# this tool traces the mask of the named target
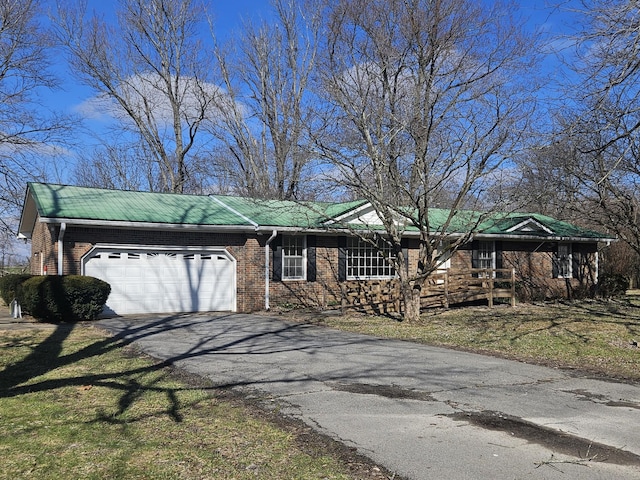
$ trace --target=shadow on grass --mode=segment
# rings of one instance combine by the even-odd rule
[[[0,398],[8,398],[38,392],[48,391],[70,386],[80,388],[88,386],[95,387],[104,387],[121,391],[115,414],[98,413],[97,421],[107,421],[111,423],[120,423],[118,418],[128,410],[146,392],[152,391],[164,393],[169,401],[169,407],[161,413],[166,414],[176,422],[182,421],[177,393],[190,388],[179,389],[162,387],[157,384],[165,378],[164,376],[146,383],[141,383],[133,377],[164,370],[171,362],[157,362],[147,366],[129,369],[111,373],[98,372],[80,376],[37,380],[42,376],[59,368],[72,365],[85,359],[101,356],[113,350],[128,346],[132,341],[117,336],[109,337],[86,346],[78,350],[63,354],[64,343],[76,328],[83,328],[71,323],[62,323],[57,325],[50,335],[36,345],[28,355],[16,362],[8,365],[0,373]],[[4,348],[11,348],[19,345],[9,343]],[[132,421],[128,418],[127,423]]]
[[[256,327],[257,321],[238,322],[232,321],[218,328],[209,328],[210,323],[222,319],[225,315],[199,316],[178,314],[173,316],[138,322],[122,321],[123,325],[110,329],[113,335],[87,345],[75,351],[63,351],[63,344],[77,327],[72,324],[60,324],[24,358],[7,366],[0,374],[0,398],[9,398],[36,392],[49,391],[65,387],[104,387],[121,392],[114,408],[115,413],[99,412],[96,420],[123,424],[122,416],[147,392],[161,393],[167,398],[168,406],[155,413],[168,415],[174,422],[182,422],[181,409],[186,406],[179,402],[178,395],[181,391],[208,388],[212,384],[200,378],[197,385],[193,376],[186,377],[180,369],[181,376],[192,380],[187,384],[195,386],[169,388],[162,384],[169,374],[176,371],[173,366],[178,362],[210,355],[234,355],[240,350],[244,353],[258,356],[300,350],[312,354],[323,349],[323,340],[305,334],[310,325],[265,322],[261,327]],[[176,336],[183,330],[199,329],[194,341],[185,346],[179,353],[171,353],[171,339],[165,348],[168,353],[161,359],[151,359],[152,363],[138,367],[124,368],[116,372],[95,371],[86,374],[62,378],[42,377],[54,370],[75,364],[89,358],[96,358],[111,351],[158,334]],[[215,385],[218,390],[251,385],[253,381],[240,379],[236,381]],[[349,345],[374,341],[364,337],[337,340],[335,344]],[[145,375],[166,370],[166,375],[153,375],[146,381],[141,380]],[[128,417],[126,424],[135,421]],[[98,326],[107,328],[107,323]]]
[[[51,334],[45,340],[41,342],[25,357],[17,363],[9,364],[0,374],[0,397],[14,396],[9,392],[16,386],[26,382],[33,378],[43,375],[60,366],[61,355],[64,341],[69,337],[75,328],[75,324],[58,324]]]

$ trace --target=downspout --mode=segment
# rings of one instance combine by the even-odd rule
[[[277,230],[273,230],[272,234],[267,240],[265,244],[265,310],[268,311],[270,310],[270,299],[269,301],[270,289],[269,281],[270,267],[269,261],[270,255],[269,248],[270,244],[275,238],[277,235]]]
[[[66,230],[66,223],[64,222],[60,224],[60,230],[58,238],[58,267],[57,269],[58,275],[63,275],[63,249],[64,245],[63,243],[64,237]]]

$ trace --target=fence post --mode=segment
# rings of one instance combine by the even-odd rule
[[[444,304],[445,308],[449,309],[449,269],[445,269],[444,290]]]
[[[489,280],[488,286],[489,290],[488,297],[489,308],[493,308],[493,293],[494,279],[495,271],[496,270],[493,269],[489,270],[489,277],[488,282]]]
[[[516,306],[516,289],[515,272],[515,268],[512,268],[511,277],[511,306],[514,307]]]

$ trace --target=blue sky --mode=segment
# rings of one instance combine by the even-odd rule
[[[529,27],[533,30],[541,30],[546,35],[554,38],[572,34],[573,16],[569,9],[580,6],[579,0],[518,0],[523,17],[529,18]],[[269,15],[269,0],[210,0],[210,13],[214,22],[216,34],[221,41],[227,38],[240,28],[243,20],[258,19]],[[65,64],[62,62],[55,67],[63,79],[62,90],[55,93],[46,100],[50,107],[69,113],[78,113],[78,107],[93,96],[93,92],[88,88],[78,84],[68,72]],[[560,83],[565,72],[553,54],[549,54],[547,60],[544,64],[545,71],[550,77],[549,86],[554,80]],[[118,0],[89,0],[89,10],[94,10],[104,15],[107,19],[114,14]],[[68,183],[74,158],[68,158],[58,173],[62,177],[56,180]],[[91,150],[96,143],[89,136],[77,135],[80,142],[79,149]],[[104,126],[101,121],[93,120],[86,125],[98,133]],[[554,43],[554,47],[561,45],[565,40],[560,39]],[[571,53],[569,48],[565,53]],[[71,151],[69,156],[74,157]]]
[[[572,26],[575,17],[569,10],[580,6],[580,0],[516,0],[520,5],[523,16],[528,17],[530,29],[541,30],[551,37],[558,37],[574,33]],[[215,24],[216,34],[222,39],[231,35],[240,27],[243,20],[257,19],[269,15],[269,0],[210,0],[211,11]],[[59,54],[59,61],[55,66],[55,70],[62,78],[62,89],[54,92],[48,92],[44,98],[44,106],[65,113],[75,113],[79,105],[93,96],[93,92],[88,88],[76,83],[68,71],[63,55]],[[70,151],[65,159],[56,168],[59,178],[51,178],[50,181],[58,181],[64,183],[71,183],[71,171],[74,160],[74,152]],[[118,0],[89,0],[89,8],[102,13],[108,18],[114,14]],[[545,63],[545,67],[551,76],[561,76],[564,72],[552,54]],[[86,150],[91,151],[93,141],[90,137],[77,134],[78,144],[75,151]],[[90,126],[99,132],[101,122],[90,122]],[[563,40],[557,40],[555,46],[562,45]],[[48,0],[49,5],[55,5],[54,0]],[[481,0],[489,2],[493,0]]]
[[[572,15],[570,9],[579,6],[579,0],[517,0],[523,15],[528,18],[531,29],[540,29],[550,36],[559,36],[571,33]],[[225,39],[241,26],[243,20],[256,19],[269,15],[269,0],[210,0],[211,12],[214,21],[216,33],[220,39]],[[64,91],[56,100],[58,106],[66,109],[71,108],[85,100],[91,94],[89,90],[76,84],[71,77],[65,76]],[[89,8],[102,13],[107,17],[114,12],[117,5],[117,0],[89,0]],[[549,58],[549,65],[553,66],[553,58]],[[64,69],[64,65],[60,65],[60,70]]]
[[[215,26],[215,32],[221,40],[227,38],[239,28],[244,20],[257,19],[267,15],[269,10],[269,0],[210,0],[211,6],[211,13]],[[68,113],[73,113],[75,108],[81,103],[91,97],[93,91],[77,83],[67,71],[65,63],[60,63],[56,66],[56,70],[63,80],[62,91],[55,93],[53,97],[49,99],[51,105]],[[113,16],[118,4],[118,0],[88,0],[88,12],[94,11],[102,15],[107,19]]]

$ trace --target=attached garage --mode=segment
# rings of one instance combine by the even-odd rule
[[[82,260],[83,274],[101,279],[109,283],[112,289],[106,305],[106,313],[117,314],[168,313],[206,311],[236,311],[236,260],[223,248],[177,248],[112,245],[114,246],[95,246]]]

